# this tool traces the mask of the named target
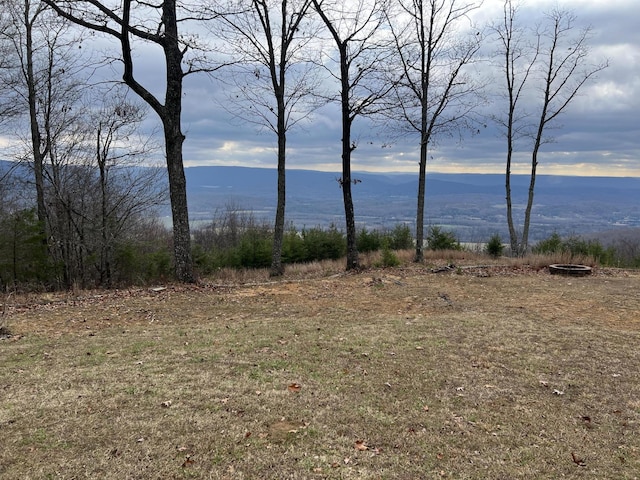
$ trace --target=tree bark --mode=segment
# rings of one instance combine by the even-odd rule
[[[349,74],[348,51],[346,42],[342,42],[339,46],[340,54],[341,82],[341,105],[342,127],[342,174],[341,183],[345,215],[347,250],[346,269],[349,270],[360,268],[359,255],[357,247],[357,235],[355,223],[355,216],[352,193],[353,180],[351,174],[351,153],[355,147],[351,141],[352,114],[349,100],[350,85]]]

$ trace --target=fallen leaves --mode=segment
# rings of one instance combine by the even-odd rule
[[[182,468],[186,468],[190,466],[194,463],[194,460],[192,459],[192,455],[188,454],[182,464]]]
[[[287,386],[288,391],[296,393],[301,391],[302,386],[300,384],[296,383],[292,383]]]
[[[366,451],[370,452],[374,457],[374,455],[378,455],[381,453],[381,449],[367,444],[364,440],[356,440],[354,443],[354,449],[360,452],[364,452]]]
[[[571,452],[571,456],[573,461],[576,465],[584,467],[585,465],[586,467],[586,461],[583,459],[579,457],[578,458],[574,452]]]
[[[365,451],[369,449],[369,448],[365,443],[363,440],[356,440],[355,445],[354,443],[354,448],[359,451]]]

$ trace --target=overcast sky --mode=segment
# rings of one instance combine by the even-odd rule
[[[640,15],[640,0],[529,0],[522,3],[535,10],[522,12],[521,21],[540,20],[541,13],[559,5],[572,9],[577,16],[577,27],[592,25],[593,35],[589,43],[594,64],[608,59],[610,65],[585,87],[556,124],[559,128],[552,132],[555,142],[542,146],[538,174],[555,174],[619,176],[640,176],[640,31],[637,26]],[[183,111],[183,130],[186,135],[184,158],[186,166],[207,165],[227,165],[276,168],[276,138],[272,132],[260,133],[255,126],[234,120],[215,100],[221,98],[221,86],[204,77],[189,76],[186,81]],[[327,106],[317,111],[304,127],[291,130],[288,136],[288,167],[340,172],[340,145],[341,133],[339,111],[336,106]],[[475,137],[466,136],[463,141],[444,139],[431,151],[428,170],[434,172],[502,173],[504,169],[505,142],[490,124]],[[374,129],[365,119],[355,119],[354,134],[359,146],[353,153],[352,168],[358,171],[401,172],[418,172],[418,146],[415,139],[392,141],[384,131]],[[486,0],[474,19],[480,24],[500,20],[503,0]],[[163,63],[161,58],[148,55],[136,65],[136,73],[148,80],[164,75],[157,67]],[[530,153],[518,152],[514,173],[529,172]],[[505,108],[494,98],[487,111]],[[497,70],[492,83],[503,81]],[[150,112],[150,120],[156,121],[154,114]]]
[[[577,16],[578,26],[592,25],[593,35],[590,41],[592,61],[596,63],[607,59],[611,65],[585,87],[556,124],[558,128],[551,132],[556,142],[543,146],[538,173],[553,174],[621,176],[640,176],[640,31],[637,26],[640,9],[639,0],[565,0],[561,5],[572,9]],[[187,136],[185,155],[186,165],[235,165],[265,167],[275,167],[275,139],[272,133],[258,133],[254,125],[243,125],[229,119],[228,113],[203,99],[214,99],[215,93],[202,87],[187,91],[183,125]],[[318,110],[307,127],[293,129],[289,135],[288,167],[340,171],[340,114],[334,105]],[[504,171],[505,142],[490,125],[475,137],[467,136],[462,143],[444,138],[433,151],[428,170],[441,172],[467,172],[500,173]],[[358,144],[353,156],[353,169],[386,172],[417,172],[418,150],[415,140],[390,141],[384,131],[374,129],[364,120],[357,119],[354,128]],[[480,23],[500,19],[503,0],[486,0],[476,19]],[[538,0],[524,3],[536,7],[534,12],[522,11],[521,20],[540,18],[539,13],[551,9],[558,2]],[[514,173],[529,172],[530,155],[524,151],[518,153]]]

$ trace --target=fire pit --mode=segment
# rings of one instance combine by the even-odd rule
[[[574,276],[583,276],[591,274],[592,268],[588,266],[584,265],[574,264],[553,264],[549,266],[549,270],[551,274],[567,275]]]

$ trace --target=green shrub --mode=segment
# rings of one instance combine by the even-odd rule
[[[382,251],[382,255],[380,261],[376,263],[376,266],[383,267],[394,267],[400,265],[400,261],[397,256],[390,247],[390,241],[385,241],[383,245]]]
[[[52,287],[58,287],[58,283],[61,272],[60,266],[51,261],[48,255],[42,226],[38,220],[34,209],[27,209],[14,212],[0,219],[0,288],[9,285],[26,285]]]
[[[596,240],[586,240],[576,236],[571,236],[563,240],[558,233],[554,233],[548,239],[542,240],[534,246],[533,252],[539,254],[568,254],[571,258],[576,257],[591,257],[599,263],[603,265],[617,265],[619,262],[616,250],[612,247],[604,248],[600,242]]]
[[[532,249],[533,253],[538,254],[551,254],[562,253],[564,248],[562,239],[558,233],[554,232],[550,237],[544,240],[539,241]]]
[[[445,231],[437,226],[431,226],[428,231],[427,240],[428,248],[432,250],[463,250],[458,240],[453,232]]]
[[[282,255],[283,263],[300,263],[306,261],[307,255],[304,238],[295,228],[294,226],[291,226],[285,233],[283,239]]]
[[[379,231],[376,230],[368,231],[363,227],[357,236],[356,243],[358,251],[362,253],[378,251],[382,247],[383,239],[383,235],[381,235]]]
[[[409,226],[404,224],[397,224],[394,228],[390,233],[390,243],[389,247],[393,250],[404,250],[413,248],[414,244],[412,235],[411,230]]]
[[[487,254],[494,258],[498,258],[502,255],[504,248],[500,235],[497,233],[491,237],[486,245],[485,250]]]
[[[312,261],[328,259],[338,259],[342,257],[346,254],[346,242],[344,234],[338,230],[335,225],[331,225],[328,230],[324,230],[318,227],[302,231],[302,236],[304,240],[306,255],[306,261]]]
[[[127,242],[117,245],[114,252],[113,269],[114,279],[116,283],[134,284],[139,283],[145,283],[165,281],[173,276],[172,252],[167,248],[163,248],[158,246],[132,242]]]
[[[252,228],[243,233],[240,245],[237,249],[237,253],[240,266],[244,268],[265,268],[271,265],[273,237],[268,230],[259,228]]]

